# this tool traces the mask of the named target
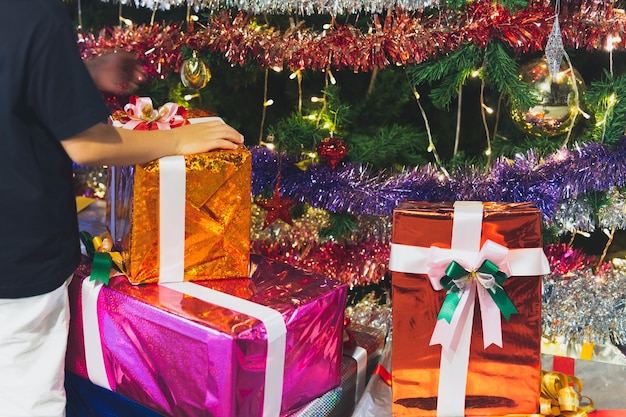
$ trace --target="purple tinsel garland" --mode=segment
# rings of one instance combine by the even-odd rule
[[[363,164],[342,162],[334,170],[325,164],[314,164],[304,171],[295,165],[300,160],[294,156],[275,152],[263,147],[252,147],[253,164],[252,191],[254,195],[270,195],[274,187],[279,167],[281,172],[281,193],[286,197],[335,213],[347,212],[352,214],[391,215],[399,202],[407,200],[436,202],[464,200],[507,202],[533,202],[541,210],[546,221],[550,221],[556,212],[558,202],[594,191],[606,191],[611,187],[624,185],[626,181],[626,136],[622,136],[617,144],[611,147],[594,142],[576,145],[570,149],[561,149],[544,160],[539,160],[532,150],[513,159],[498,158],[489,172],[483,173],[472,167],[460,169],[446,176],[432,165],[411,168],[399,173],[374,172]]]

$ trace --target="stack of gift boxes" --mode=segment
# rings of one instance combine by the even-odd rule
[[[386,338],[383,330],[345,324],[346,284],[250,254],[251,156],[245,148],[183,157],[168,157],[144,165],[114,169],[110,174],[108,214],[113,240],[125,270],[106,285],[91,280],[91,261],[82,263],[70,288],[73,318],[68,353],[68,370],[80,380],[88,381],[165,416],[350,416],[376,366]],[[451,203],[402,202],[394,212],[389,268],[392,272],[393,328],[390,415],[397,416],[491,416],[511,414],[535,414],[540,411],[544,377],[541,360],[541,302],[542,276],[550,272],[542,247],[540,211],[529,203],[486,203],[471,201]],[[344,345],[346,331],[355,344]]]
[[[137,407],[166,416],[225,416],[350,415],[386,339],[380,329],[352,328],[353,336],[361,345],[344,347],[344,313],[347,289],[346,284],[250,253],[251,155],[245,148],[231,151],[217,151],[185,157],[168,157],[142,165],[113,168],[109,173],[107,216],[114,246],[98,244],[99,251],[119,260],[123,270],[112,274],[107,284],[91,279],[98,265],[86,255],[69,289],[72,315],[67,358],[68,381],[82,388],[68,391],[68,413],[86,398],[76,398],[76,393],[112,392],[108,405],[128,401]]]

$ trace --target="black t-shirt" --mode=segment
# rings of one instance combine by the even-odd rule
[[[75,32],[66,8],[59,0],[0,0],[0,115],[0,298],[18,298],[42,294],[56,289],[69,277],[79,263],[80,253],[71,161],[60,142],[100,122],[104,122],[109,113],[102,97],[94,85],[79,55]]]

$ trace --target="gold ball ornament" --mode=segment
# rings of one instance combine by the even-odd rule
[[[204,88],[211,79],[212,75],[209,69],[203,61],[197,57],[195,51],[191,57],[183,62],[181,67],[180,74],[181,81],[185,87],[197,90]]]
[[[566,133],[572,125],[572,121],[578,114],[583,105],[585,86],[584,81],[576,69],[571,69],[566,63],[562,64],[555,80],[550,76],[548,64],[546,58],[541,58],[532,61],[520,67],[518,73],[521,80],[530,85],[531,90],[537,99],[537,104],[530,108],[514,108],[510,110],[510,115],[515,124],[525,132],[537,136],[556,136]]]

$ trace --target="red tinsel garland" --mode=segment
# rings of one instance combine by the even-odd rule
[[[545,1],[536,2],[515,14],[490,0],[470,2],[464,10],[439,10],[436,14],[426,16],[419,12],[403,12],[389,13],[382,23],[377,15],[373,15],[370,28],[366,33],[351,25],[341,25],[334,22],[328,30],[315,31],[300,25],[289,28],[283,32],[273,27],[260,26],[254,22],[255,17],[241,12],[232,17],[226,12],[213,16],[206,26],[198,28],[192,33],[187,33],[176,25],[132,26],[128,28],[115,27],[101,31],[98,35],[86,34],[80,36],[79,43],[84,57],[99,55],[103,50],[120,49],[135,52],[143,61],[150,78],[165,78],[171,72],[178,72],[181,62],[181,46],[187,46],[199,52],[221,53],[231,65],[255,64],[267,68],[274,67],[301,70],[322,71],[328,69],[347,69],[357,72],[367,72],[392,65],[402,66],[419,63],[456,50],[463,44],[470,43],[483,47],[493,40],[500,40],[520,54],[544,49],[555,15],[554,7]],[[585,2],[575,10],[562,6],[559,19],[565,48],[599,50],[607,48],[608,42],[616,50],[626,48],[626,37],[616,37],[624,32],[626,17],[623,11],[614,9],[609,5],[598,6],[597,2]]]

